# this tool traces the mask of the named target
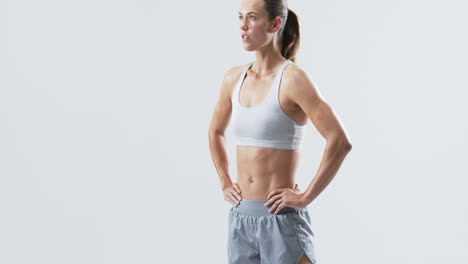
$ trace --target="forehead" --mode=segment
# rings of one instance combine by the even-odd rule
[[[254,12],[258,14],[262,14],[263,10],[263,1],[265,0],[242,0],[240,5],[239,14],[247,14],[251,12]]]

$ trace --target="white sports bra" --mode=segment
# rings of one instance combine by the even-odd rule
[[[279,101],[279,85],[284,69],[291,61],[287,60],[283,62],[275,76],[274,82],[267,95],[260,104],[255,105],[251,107],[246,107],[240,104],[240,91],[247,72],[253,63],[252,61],[244,68],[237,83],[231,99],[232,103],[232,131],[235,138],[236,145],[243,145],[270,148],[296,150],[300,149],[302,145],[305,125],[300,124],[288,116],[281,107]]]

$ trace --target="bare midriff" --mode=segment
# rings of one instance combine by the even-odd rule
[[[295,174],[299,160],[299,150],[290,150],[266,148],[250,146],[237,145],[237,182],[241,190],[241,195],[243,199],[252,200],[266,200],[269,193],[276,188],[289,188],[293,189],[295,184]]]

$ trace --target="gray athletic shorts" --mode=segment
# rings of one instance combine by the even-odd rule
[[[314,234],[312,230],[310,213],[307,208],[297,208],[285,207],[277,214],[267,211],[272,207],[263,205],[269,200],[250,200],[242,199],[239,205],[232,207],[229,212],[228,228],[229,228],[227,248],[228,250],[228,260],[229,264],[296,264],[305,253],[314,264],[316,263],[314,241]]]

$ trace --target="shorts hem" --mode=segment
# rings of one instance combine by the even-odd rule
[[[302,234],[303,233],[301,229],[300,228],[301,224],[294,221],[294,226],[296,237],[302,251],[301,252],[300,256],[298,257],[294,263],[295,264],[299,263],[298,262],[304,254],[306,255],[313,264],[316,264],[317,262],[315,255],[315,252],[310,248],[310,244],[309,246],[306,246],[304,242],[301,238],[299,234],[301,233]],[[308,241],[309,244],[314,242],[312,242],[312,241]],[[308,235],[306,236],[309,240],[310,239]]]

